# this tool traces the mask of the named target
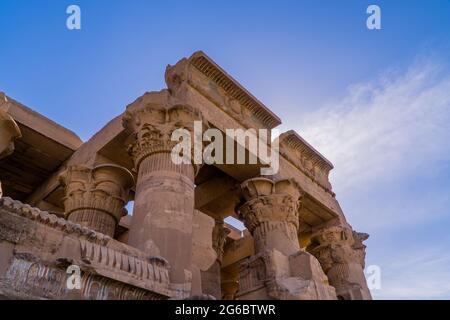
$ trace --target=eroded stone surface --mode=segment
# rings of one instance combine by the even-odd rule
[[[301,300],[314,299],[336,299],[334,288],[328,285],[327,279],[318,262],[311,254],[300,250],[298,235],[300,198],[303,192],[293,180],[284,180],[274,181],[264,178],[256,178],[246,181],[242,184],[243,194],[246,201],[239,209],[240,215],[253,237],[255,242],[256,254],[240,264],[240,271],[239,290],[237,294],[241,299],[297,299]]]
[[[128,201],[130,188],[134,186],[134,179],[131,173],[126,169],[120,166],[111,164],[103,164],[91,169],[85,166],[70,166],[61,176],[61,181],[65,188],[65,196],[64,200],[65,212],[67,219],[84,226],[112,237],[115,233],[116,227],[122,217],[127,213],[124,208],[125,205]]]
[[[340,299],[371,299],[371,295],[364,276],[364,269],[365,247],[362,243],[363,240],[367,239],[368,235],[355,232],[348,227],[340,226],[333,226],[317,231],[312,237],[312,241],[307,250],[317,257],[321,264],[323,269],[328,276],[329,281],[336,289],[336,293]]]
[[[0,109],[0,160],[11,154],[14,150],[14,143],[15,139],[20,138],[21,134],[20,130],[18,126],[14,120],[9,114],[4,111]],[[1,181],[0,182],[0,199],[2,195]],[[6,98],[0,96],[0,99],[4,99],[2,100],[6,102]]]
[[[178,299],[201,297],[231,300],[238,299],[371,299],[364,275],[366,234],[352,231],[336,199],[328,176],[333,165],[295,132],[290,130],[280,136],[280,170],[275,176],[261,177],[258,165],[203,165],[191,160],[179,165],[172,161],[171,152],[177,141],[172,141],[171,133],[180,128],[192,134],[195,121],[201,121],[204,129],[272,129],[281,123],[280,119],[205,54],[197,52],[165,70],[167,89],[142,95],[84,144],[75,134],[0,93],[0,180],[5,181],[3,195],[0,186],[0,297],[23,299]],[[69,266],[79,267],[82,287],[74,290],[67,287]],[[239,219],[247,229],[241,231],[223,221],[228,215]],[[135,201],[133,210],[127,217],[125,208],[129,201]]]

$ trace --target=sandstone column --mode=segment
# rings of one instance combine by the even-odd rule
[[[243,261],[240,265],[240,272],[238,298],[243,299],[289,299],[298,300],[321,299],[336,299],[335,290],[327,284],[326,277],[317,260],[310,254],[301,250],[298,239],[300,197],[302,193],[295,181],[291,179],[282,180],[274,182],[265,178],[254,178],[244,182],[241,186],[246,202],[237,211],[255,240],[255,255]]]
[[[128,200],[130,188],[134,185],[134,180],[132,174],[126,169],[120,166],[109,164],[97,166],[93,169],[83,166],[71,166],[60,177],[66,192],[64,203],[65,207],[65,213],[68,220],[79,224],[106,235],[113,237],[117,226],[121,218],[126,212],[124,207]]]
[[[369,236],[365,234],[353,232],[350,228],[342,226],[332,226],[317,231],[313,234],[311,243],[307,249],[310,252],[318,259],[329,280],[329,283],[336,289],[336,293],[339,299],[352,300],[364,300],[371,299],[371,295],[367,285],[364,273],[364,268],[365,246],[361,243]]]
[[[128,107],[124,120],[124,126],[130,134],[129,152],[133,158],[138,174],[132,224],[129,233],[129,244],[150,254],[160,255],[167,259],[171,266],[171,281],[175,283],[183,283],[188,282],[190,269],[192,260],[192,231],[194,208],[194,179],[196,168],[192,163],[176,164],[172,161],[171,156],[172,149],[179,141],[171,141],[171,134],[175,129],[183,128],[192,133],[194,121],[200,119],[200,114],[192,108],[179,105],[171,105],[168,101],[167,92],[158,93],[149,93],[133,104]]]
[[[4,111],[0,109],[0,159],[1,159],[11,154],[14,150],[14,140],[21,137],[21,133],[18,126],[11,116]],[[0,198],[2,195],[1,181],[0,183]]]
[[[246,201],[239,209],[239,215],[243,220],[245,225],[253,236],[255,243],[255,252],[259,253],[267,249],[276,249],[284,254],[288,256],[300,251],[297,233],[299,225],[299,205],[300,191],[293,180],[282,180],[277,182],[264,178],[254,178],[244,182],[241,187]]]

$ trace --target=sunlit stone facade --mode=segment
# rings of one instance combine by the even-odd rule
[[[124,113],[113,119],[88,141],[83,142],[73,133],[3,94],[0,98],[0,179],[2,186],[0,205],[0,298],[89,299],[184,299],[201,296],[218,299],[372,299],[364,275],[365,246],[363,242],[369,236],[354,231],[346,220],[328,179],[332,164],[294,131],[285,132],[279,136],[279,171],[272,176],[261,176],[261,169],[266,164],[200,164],[193,161],[176,165],[170,155],[176,142],[171,140],[171,133],[178,128],[193,132],[193,121],[201,121],[203,128],[271,130],[281,123],[280,119],[201,51],[166,69],[167,90],[146,93],[124,109]],[[242,232],[223,220],[230,216],[243,222],[247,229]],[[69,286],[74,266],[79,269],[79,286]],[[129,202],[135,202],[131,213],[127,211]]]

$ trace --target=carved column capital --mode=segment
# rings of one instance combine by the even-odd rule
[[[259,226],[264,223],[271,222],[284,222],[292,224],[297,230],[299,223],[299,208],[300,204],[299,200],[301,192],[293,180],[282,180],[277,182],[264,178],[256,178],[245,181],[241,186],[244,198],[247,200],[239,209],[239,213],[245,225],[251,233]]]
[[[365,247],[362,242],[368,238],[368,234],[359,233],[355,232],[346,226],[332,226],[317,231],[312,235],[311,244],[306,249],[317,258],[328,277],[331,285],[335,286],[338,296],[344,299],[371,299],[364,275],[364,269]]]
[[[354,255],[351,247],[353,243],[352,230],[341,226],[334,226],[322,229],[314,233],[311,238],[311,243],[308,249],[320,262],[326,274],[335,264],[344,264],[353,259]]]
[[[151,93],[142,97],[136,102],[128,107],[123,118],[123,126],[130,134],[127,144],[128,151],[134,160],[137,170],[142,161],[151,155],[158,153],[170,153],[174,146],[180,142],[171,140],[172,133],[177,129],[186,129],[192,138],[191,143],[193,142],[194,121],[201,121],[206,124],[199,110],[187,105],[178,103],[168,96],[164,92],[158,93]],[[191,153],[191,160],[193,158]]]
[[[124,207],[128,200],[130,188],[134,186],[134,179],[131,173],[125,168],[111,164],[106,164],[91,168],[84,166],[75,165],[70,167],[60,176],[60,180],[65,188],[65,195],[64,202],[66,215],[69,220],[79,223],[97,231],[112,236],[114,235],[114,230],[120,219],[126,212]]]
[[[238,212],[244,223],[255,239],[256,248],[258,252],[268,247],[276,248],[281,251],[290,254],[299,250],[297,235],[299,224],[299,215],[300,197],[302,192],[296,183],[292,180],[282,180],[275,182],[269,179],[263,178],[256,178],[245,181],[241,186],[242,192],[246,202],[238,208]]]

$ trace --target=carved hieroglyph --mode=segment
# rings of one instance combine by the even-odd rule
[[[128,200],[130,188],[134,186],[134,179],[131,173],[126,169],[117,165],[107,164],[97,166],[92,169],[85,166],[71,166],[60,177],[61,181],[65,187],[65,198],[64,203],[66,216],[68,220],[75,222],[112,237],[119,222],[121,217],[127,213],[124,207]]]
[[[171,274],[174,282],[184,283],[189,275],[192,258],[192,233],[194,202],[194,179],[197,169],[193,163],[181,164],[175,164],[171,158],[171,152],[177,141],[171,141],[171,135],[174,130],[179,128],[193,132],[194,121],[201,120],[201,115],[195,108],[175,103],[166,90],[159,93],[150,93],[145,95],[128,107],[123,119],[123,125],[130,134],[128,148],[130,155],[134,158],[135,167],[138,173],[132,225],[130,229],[129,244],[146,252],[161,255],[167,258],[172,267]]]

